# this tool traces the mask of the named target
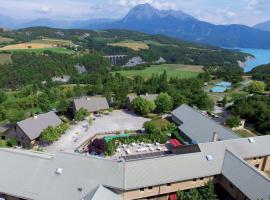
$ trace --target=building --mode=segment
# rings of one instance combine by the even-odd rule
[[[223,140],[211,142],[205,142],[184,146],[180,146],[174,153],[167,156],[141,158],[130,160],[113,160],[78,154],[73,153],[61,152],[51,155],[45,153],[14,149],[0,149],[0,197],[9,200],[22,200],[26,199],[43,200],[57,200],[61,199],[70,200],[125,200],[157,198],[166,199],[171,196],[175,196],[175,193],[180,190],[202,187],[210,180],[221,186],[234,198],[238,200],[252,199],[251,200],[263,199],[267,200],[270,195],[270,180],[267,176],[267,171],[270,171],[270,136],[259,136],[250,138],[227,138]],[[198,123],[196,118],[193,119],[194,127]],[[202,132],[209,129],[203,129],[199,131]]]
[[[126,64],[126,65],[123,66],[129,68],[130,67],[134,67],[138,65],[145,64],[145,63],[141,57],[137,56],[138,57],[134,57],[129,60]]]
[[[49,127],[49,126],[56,127],[63,123],[62,122],[60,118],[53,112],[52,111],[47,113],[36,115],[33,117],[24,120],[17,123],[15,127],[14,136],[18,142],[18,145],[23,147],[30,148],[34,146],[39,138],[43,130]]]
[[[158,94],[151,94],[139,95],[139,96],[135,94],[131,94],[127,96],[127,106],[130,110],[131,108],[131,104],[133,100],[137,97],[140,97],[145,99],[149,101],[155,101],[158,96]]]
[[[238,137],[236,134],[229,129],[219,124],[207,116],[195,109],[188,106],[188,105],[184,104],[175,109],[172,113],[172,120],[179,125],[179,129],[181,133],[185,135],[188,140],[193,143],[200,143],[209,142],[213,141],[214,133],[216,136],[216,140],[224,140],[237,139]]]
[[[94,97],[84,97],[77,99],[76,98],[73,102],[73,112],[75,112],[81,109],[82,108],[86,109],[87,111],[92,113],[95,112],[101,111],[109,109],[109,105],[107,99],[104,97],[92,96]]]

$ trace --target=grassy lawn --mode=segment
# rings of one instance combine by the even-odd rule
[[[153,75],[151,74],[156,74],[161,75],[166,69],[168,77],[175,77],[183,79],[185,78],[196,77],[199,73],[203,72],[203,67],[201,66],[188,65],[176,64],[164,64],[162,65],[153,65],[143,70],[128,70],[118,71],[118,73],[120,73],[125,76],[130,77],[138,76],[139,75],[145,78],[149,78]]]
[[[46,44],[57,45],[70,46],[74,46],[74,44],[69,40],[54,39],[52,38],[46,38],[44,39],[32,40],[31,43]]]
[[[120,42],[114,43],[109,43],[106,45],[113,46],[126,47],[136,51],[139,51],[141,49],[149,49],[149,47],[147,43],[138,41],[129,40],[125,40]]]
[[[10,62],[12,62],[11,58],[11,54],[0,54],[0,64],[12,63]]]

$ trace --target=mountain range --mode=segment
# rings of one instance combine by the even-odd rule
[[[268,21],[266,21],[258,24],[254,26],[254,28],[267,31],[270,31],[270,20]]]
[[[100,19],[81,21],[69,21],[61,20],[41,19],[25,22],[19,22],[10,18],[3,20],[1,15],[0,18],[0,26],[11,28],[22,28],[34,26],[46,26],[54,28],[70,28],[93,29],[95,30],[100,29],[125,29],[139,31],[151,34],[161,34],[189,41],[212,45],[222,47],[227,47],[234,48],[232,47],[251,48],[270,48],[270,32],[264,30],[260,30],[257,26],[253,27],[235,24],[231,25],[215,25],[207,22],[201,21],[186,13],[180,10],[179,11],[169,10],[160,10],[156,9],[149,4],[140,4],[130,10],[128,14],[122,19],[117,20],[107,19]]]

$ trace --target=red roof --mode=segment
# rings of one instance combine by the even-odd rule
[[[171,145],[175,148],[182,146],[182,144],[176,139],[170,139],[169,141]]]

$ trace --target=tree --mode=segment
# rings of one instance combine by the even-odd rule
[[[161,113],[167,112],[171,111],[171,110],[173,107],[173,101],[171,97],[172,96],[170,96],[166,93],[162,93],[156,98],[155,102],[156,106],[156,110]]]
[[[253,81],[249,86],[248,88],[249,92],[254,93],[263,93],[266,87],[266,84],[264,82],[258,81]]]
[[[231,117],[226,120],[226,124],[231,128],[238,127],[240,123],[240,117],[238,116],[233,116]]]
[[[141,97],[137,97],[132,101],[131,105],[132,103],[132,109],[137,113],[141,115],[145,115],[155,110],[156,106],[154,102],[153,101],[149,101]]]
[[[13,147],[17,145],[17,141],[15,137],[12,137],[8,139],[6,143],[8,145],[6,146]]]
[[[209,181],[206,186],[207,187],[205,187],[201,189],[200,188],[200,193],[202,197],[202,199],[213,200],[217,200],[217,195],[215,194],[215,190],[214,185],[212,181]]]
[[[10,123],[14,125],[18,122],[24,119],[25,119],[25,113],[23,111],[19,110],[11,109],[13,110],[8,110],[8,112],[6,114],[6,119],[8,119]]]
[[[69,106],[69,102],[67,100],[63,99],[64,100],[61,100],[58,104],[57,108],[59,112],[63,113],[67,112]]]
[[[51,126],[49,126],[49,127],[43,130],[40,137],[42,141],[46,143],[50,143],[57,140],[58,139],[58,135],[56,130]]]
[[[3,90],[0,90],[0,103],[3,103],[7,98],[7,96]]]
[[[81,108],[75,113],[74,118],[76,121],[80,121],[84,120],[85,117],[89,114],[87,110],[83,108]]]

